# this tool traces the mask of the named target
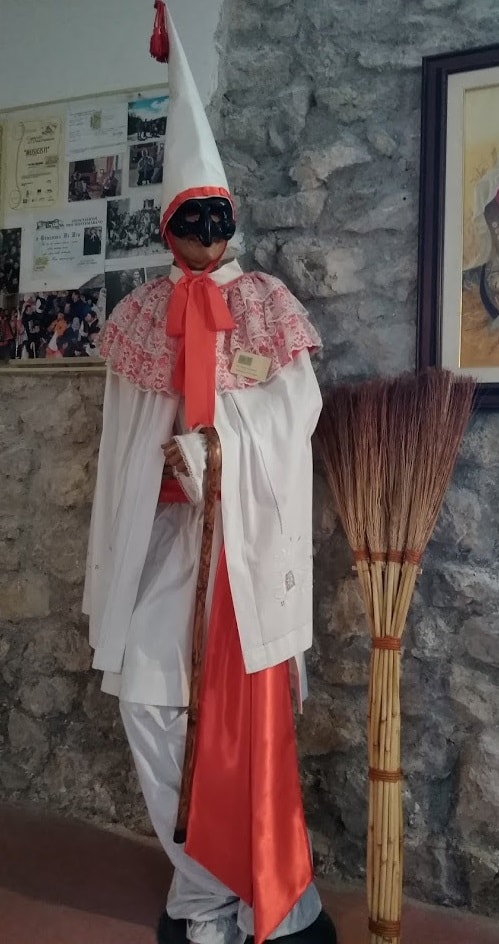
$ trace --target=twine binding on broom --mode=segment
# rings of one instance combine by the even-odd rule
[[[382,637],[374,637],[372,640],[372,645],[374,649],[381,649],[395,651],[401,651],[401,638],[397,637],[389,636],[384,636]]]
[[[379,920],[375,922],[373,919],[369,919],[368,925],[370,931],[379,936],[387,937],[386,936],[392,937],[400,935],[401,923],[397,921],[392,922]]]
[[[396,563],[401,564],[405,562],[420,565],[423,555],[418,551],[407,549],[400,551],[392,549],[385,551],[374,552],[367,549],[357,549],[353,551],[355,561],[360,562],[362,561],[367,562]]]
[[[371,781],[381,781],[391,783],[396,783],[402,779],[402,771],[400,768],[395,771],[387,771],[369,767],[368,776]]]

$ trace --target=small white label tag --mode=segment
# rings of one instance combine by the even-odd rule
[[[285,576],[285,585],[288,592],[293,589],[296,585],[295,577],[292,571],[288,571],[288,572]]]
[[[261,381],[265,381],[268,375],[272,358],[246,352],[240,350],[236,352],[230,369],[232,373],[250,379]]]

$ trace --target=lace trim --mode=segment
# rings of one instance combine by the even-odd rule
[[[305,309],[280,280],[262,273],[248,273],[221,288],[236,325],[232,332],[218,332],[216,352],[217,372],[216,385],[219,392],[252,386],[258,382],[232,374],[230,370],[235,353],[239,350],[271,358],[268,380],[303,350],[317,350],[321,345],[319,335],[309,321]],[[118,304],[106,326],[100,350],[112,371],[124,377],[140,389],[173,395],[172,376],[177,354],[178,339],[166,337],[165,324],[167,306],[173,287],[168,279],[160,278],[138,288]]]
[[[180,441],[181,436],[177,435],[172,438],[174,438],[183,460],[185,466],[188,471],[183,475],[192,479],[194,478],[192,468],[190,463],[187,457],[184,449]]]

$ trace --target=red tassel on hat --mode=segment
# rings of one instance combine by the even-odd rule
[[[166,18],[165,3],[161,0],[155,0],[154,4],[156,13],[153,31],[150,42],[150,53],[153,58],[162,63],[168,62],[169,54],[169,41],[166,23]]]

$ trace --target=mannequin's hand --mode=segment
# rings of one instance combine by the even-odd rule
[[[162,448],[165,458],[165,465],[169,467],[178,474],[187,475],[189,474],[183,456],[175,439],[171,439],[167,444],[163,444],[161,448]]]

